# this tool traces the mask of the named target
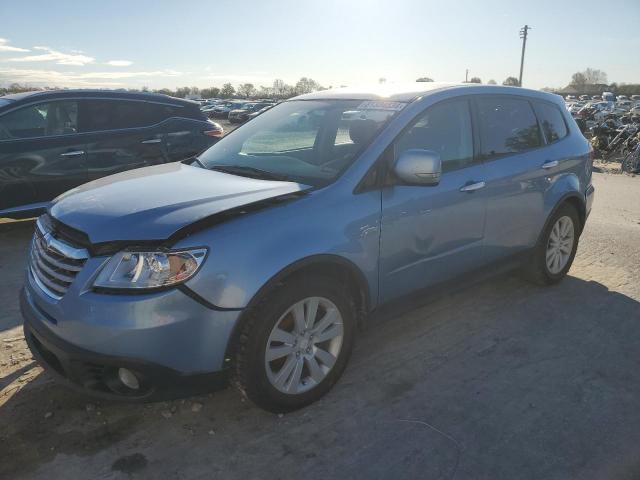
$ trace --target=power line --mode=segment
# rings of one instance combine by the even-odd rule
[[[520,69],[519,82],[519,86],[522,87],[522,83],[523,71],[525,51],[528,31],[532,28],[527,25],[520,29],[520,38],[523,40],[522,45],[521,62]]]

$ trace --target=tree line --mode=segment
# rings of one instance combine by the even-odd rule
[[[151,90],[147,87],[140,89],[125,89],[129,91],[149,91],[168,95],[180,98],[192,97],[205,98],[259,98],[284,99],[303,94],[327,89],[313,79],[306,77],[302,77],[294,85],[290,85],[279,79],[274,80],[271,86],[257,86],[251,83],[244,83],[235,86],[230,83],[226,83],[220,87],[215,86],[204,88],[184,86],[172,90],[167,88]],[[583,71],[574,73],[568,85],[562,89],[550,88],[544,88],[543,90],[559,93],[569,89],[574,90],[580,93],[600,94],[604,91],[610,91],[616,94],[633,95],[640,94],[640,84],[607,83],[607,74],[602,70],[588,68]],[[14,83],[6,87],[0,87],[0,95],[39,90],[54,90],[58,87],[35,87],[18,83]],[[507,86],[519,86],[518,78],[509,75],[501,84]],[[415,80],[419,82],[433,82],[434,80],[426,75]],[[467,83],[483,83],[480,77],[472,77]],[[486,84],[497,85],[496,80],[490,79]],[[386,79],[381,77],[378,83],[385,83]]]
[[[201,88],[194,86],[179,87],[174,90],[166,88],[158,89],[150,89],[146,86],[139,89],[123,89],[129,91],[138,91],[158,93],[180,98],[195,97],[206,99],[211,98],[261,98],[282,99],[326,89],[316,81],[307,77],[302,77],[292,86],[277,78],[270,86],[256,86],[251,83],[245,83],[235,86],[230,83],[226,83],[220,87],[213,87]],[[0,95],[40,90],[57,90],[57,87],[35,87],[18,83],[14,83],[6,87],[0,87]]]

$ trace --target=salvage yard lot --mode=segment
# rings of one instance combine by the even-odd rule
[[[134,405],[92,400],[59,386],[32,361],[22,338],[17,300],[33,221],[0,224],[0,470],[0,478],[191,478],[250,479],[331,478],[582,479],[640,479],[640,374],[640,274],[640,179],[620,175],[594,174],[596,201],[568,279],[555,288],[532,287],[513,273],[487,280],[371,323],[360,338],[344,377],[327,397],[301,411],[277,417],[249,405],[233,388],[187,400],[145,405]]]

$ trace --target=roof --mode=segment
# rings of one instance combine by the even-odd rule
[[[295,97],[296,100],[346,99],[361,100],[382,100],[408,103],[422,96],[444,90],[459,90],[465,93],[473,94],[484,93],[529,95],[549,99],[557,96],[545,92],[517,87],[512,87],[471,83],[412,82],[414,83],[395,84],[391,83],[369,85],[369,86],[339,88],[319,91]]]
[[[104,98],[123,98],[135,100],[169,103],[177,105],[199,105],[195,102],[176,98],[161,94],[146,92],[134,92],[114,90],[96,89],[65,89],[63,90],[48,90],[34,91],[8,95],[1,97],[4,100],[23,103],[41,99],[46,100],[52,98],[93,98],[97,97]]]

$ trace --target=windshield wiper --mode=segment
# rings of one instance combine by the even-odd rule
[[[265,180],[286,181],[292,181],[288,176],[275,173],[253,167],[246,166],[224,165],[214,165],[209,169],[221,172],[236,175]]]

